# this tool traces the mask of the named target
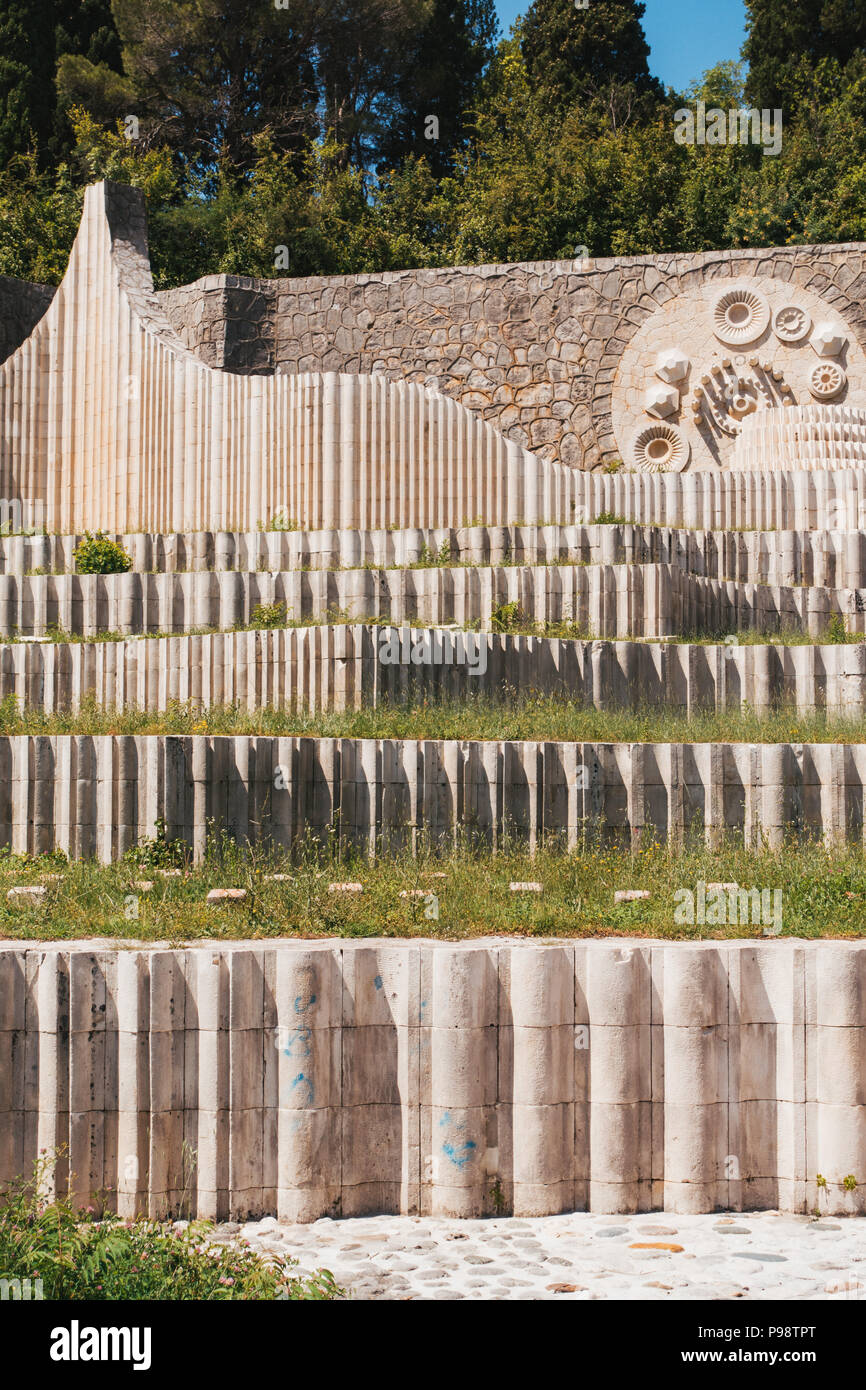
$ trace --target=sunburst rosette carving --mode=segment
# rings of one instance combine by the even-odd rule
[[[634,435],[631,446],[631,463],[638,470],[650,472],[680,471],[686,467],[690,456],[690,445],[683,431],[677,426],[667,422],[658,422],[640,428]]]

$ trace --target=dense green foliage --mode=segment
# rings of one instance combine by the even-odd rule
[[[797,104],[810,71],[827,60],[849,70],[852,80],[864,73],[863,49],[866,44],[866,0],[766,0],[746,0],[749,28],[743,55],[749,63],[748,97],[760,107],[791,107]]]
[[[63,273],[86,183],[104,177],[140,186],[147,198],[157,288],[216,272],[301,276],[492,261],[572,258],[580,245],[596,256],[866,239],[866,0],[749,0],[750,27],[743,66],[731,55],[682,93],[663,90],[652,74],[637,0],[597,0],[581,11],[569,0],[534,0],[512,36],[497,43],[493,0],[292,0],[250,8],[238,0],[90,0],[86,5],[0,3],[0,273],[56,284]],[[699,99],[728,108],[748,100],[784,111],[782,153],[767,156],[760,146],[680,144],[674,140],[676,110]],[[47,43],[32,43],[44,7]]]
[[[16,1181],[0,1205],[0,1269],[5,1280],[30,1280],[30,1296],[54,1300],[171,1300],[331,1300],[342,1294],[329,1272],[323,1270],[309,1278],[299,1278],[290,1260],[262,1258],[242,1244],[227,1245],[211,1242],[208,1222],[164,1226],[149,1220],[124,1221],[111,1214],[98,1218],[94,1205],[80,1212],[67,1200],[42,1196],[53,1169],[51,1155],[38,1161],[33,1179]],[[195,1153],[189,1152],[189,1169],[195,1167]]]
[[[77,572],[81,574],[115,574],[128,572],[132,565],[132,559],[120,544],[112,540],[102,532],[98,532],[94,535],[87,531],[76,549],[74,558]]]

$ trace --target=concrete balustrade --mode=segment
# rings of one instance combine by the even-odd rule
[[[27,1170],[42,1149],[67,1148],[56,1174],[56,1190],[82,1204],[100,1202],[124,1216],[277,1217],[291,1222],[378,1212],[477,1217],[503,1208],[521,1217],[584,1209],[598,1212],[759,1210],[848,1214],[866,1211],[866,1083],[861,1006],[866,980],[864,943],[744,940],[688,944],[651,941],[373,941],[207,943],[184,950],[130,943],[125,950],[94,943],[11,946],[0,952],[0,1071],[14,1080],[0,1091],[0,1182]]]
[[[165,821],[169,835],[187,841],[195,858],[203,858],[210,821],[243,844],[258,840],[290,848],[307,833],[324,838],[334,830],[340,843],[370,853],[389,853],[425,842],[446,849],[461,835],[495,849],[510,837],[532,849],[545,837],[576,847],[588,833],[611,843],[639,844],[644,834],[678,843],[686,833],[700,834],[711,848],[733,833],[749,847],[781,847],[787,834],[824,838],[828,843],[864,840],[866,744],[637,744],[216,736],[20,736],[0,737],[0,841],[17,853],[44,853],[57,848],[73,858],[94,856],[108,863],[154,832],[158,817]]]
[[[450,630],[346,625],[85,643],[12,644],[0,647],[0,698],[14,696],[21,706],[53,712],[78,711],[88,698],[103,707],[163,711],[174,701],[205,708],[236,704],[249,710],[272,708],[318,711],[343,711],[422,700],[486,697],[498,701],[506,688],[511,695],[557,694],[600,710],[657,707],[690,713],[748,708],[760,714],[779,708],[855,717],[866,711],[866,645],[695,644],[582,641]]]

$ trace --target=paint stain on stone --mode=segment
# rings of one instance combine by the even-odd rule
[[[306,1086],[307,1093],[306,1105],[312,1105],[315,1097],[315,1090],[312,1081],[301,1071],[293,1080],[291,1084],[292,1091],[299,1086]]]
[[[290,1030],[283,1052],[285,1056],[290,1057],[297,1055],[304,1057],[309,1056],[311,1051],[311,1030],[306,1027]]]

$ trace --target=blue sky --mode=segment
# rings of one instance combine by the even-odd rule
[[[725,59],[737,59],[745,36],[744,23],[745,10],[743,0],[644,0],[646,7],[643,23],[651,49],[650,68],[665,84],[681,90],[708,68]],[[496,0],[502,30],[505,34],[516,17],[528,8],[530,0]]]

